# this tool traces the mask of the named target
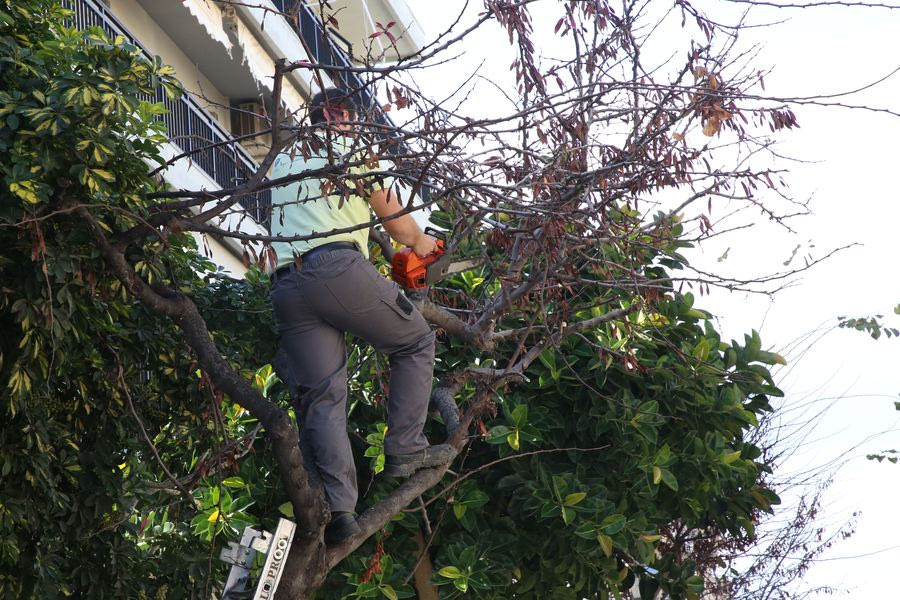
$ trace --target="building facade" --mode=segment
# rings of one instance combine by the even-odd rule
[[[73,24],[81,29],[97,25],[110,34],[121,36],[143,51],[149,61],[156,55],[173,67],[186,93],[178,99],[169,99],[161,88],[154,98],[169,110],[162,118],[169,136],[162,153],[167,160],[179,157],[161,175],[173,188],[215,190],[237,186],[257,169],[257,162],[268,150],[267,136],[251,136],[269,128],[265,117],[271,112],[274,64],[279,59],[349,67],[357,60],[393,61],[420,51],[423,35],[405,0],[332,0],[326,8],[314,0],[301,0],[296,20],[285,17],[299,0],[244,0],[237,2],[213,0],[62,0],[73,12]],[[284,78],[281,99],[284,110],[301,114],[305,104],[321,85],[356,89],[363,83],[355,73],[339,73],[330,77],[320,70],[318,77],[309,69],[297,69]],[[240,205],[215,225],[249,233],[265,233],[271,193],[264,191],[240,200]],[[239,275],[246,271],[241,258],[245,249],[233,238],[216,239],[206,235],[197,237],[202,250],[229,273]],[[398,42],[385,47],[372,34],[378,31],[377,23],[393,22]],[[374,104],[374,98],[363,95],[363,99]]]

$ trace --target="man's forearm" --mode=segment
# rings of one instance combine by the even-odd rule
[[[424,234],[411,215],[407,214],[385,221],[383,225],[390,237],[401,244],[408,246],[414,246]],[[377,216],[384,218],[390,217],[403,209],[403,205],[395,193],[384,190],[380,190],[371,194],[369,202]]]
[[[415,221],[409,214],[389,220],[384,223],[385,228],[390,237],[399,243],[408,246],[414,246],[424,234]]]

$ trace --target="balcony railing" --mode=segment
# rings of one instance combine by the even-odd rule
[[[332,37],[340,37],[336,32],[327,30],[320,19],[309,5],[302,3],[299,11],[297,20],[287,19],[307,50],[311,59],[318,64],[346,68],[355,66],[341,47],[333,41]],[[328,73],[338,88],[357,93],[363,108],[372,110],[377,124],[392,126],[392,122],[376,103],[370,88],[355,72],[337,70]],[[295,6],[296,0],[271,0],[276,8],[285,14]]]
[[[240,184],[256,171],[257,165],[250,155],[235,141],[228,142],[233,137],[224,129],[186,92],[176,99],[169,98],[160,86],[153,96],[145,99],[163,104],[169,112],[159,117],[165,125],[170,141],[185,152],[191,152],[190,159],[194,165],[201,169],[222,188],[230,188]],[[120,35],[139,48],[148,60],[152,60],[152,56],[147,50],[118,20],[106,6],[94,0],[62,0],[62,4],[74,12],[71,24],[80,29],[96,26],[101,28],[111,36]],[[271,203],[271,191],[265,190],[240,199],[240,203],[257,222],[265,226],[268,222]]]

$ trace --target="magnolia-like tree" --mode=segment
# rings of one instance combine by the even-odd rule
[[[750,434],[778,394],[766,365],[783,362],[752,333],[742,341],[724,342],[691,293],[717,284],[742,289],[785,279],[741,281],[692,269],[679,251],[729,228],[712,221],[711,211],[753,206],[776,221],[783,192],[778,172],[764,159],[772,133],[797,126],[790,106],[762,98],[761,74],[734,45],[738,29],[712,21],[688,2],[553,2],[554,20],[535,24],[528,0],[485,0],[483,12],[393,65],[348,67],[285,60],[275,64],[268,153],[239,186],[218,191],[169,189],[156,171],[193,155],[189,151],[166,162],[159,151],[166,134],[159,105],[148,101],[159,87],[178,95],[174,72],[120,39],[65,28],[66,11],[54,0],[0,1],[0,289],[0,375],[5,384],[0,401],[0,593],[21,597],[209,597],[222,587],[224,569],[214,555],[247,524],[269,526],[282,513],[299,524],[278,597],[363,597],[606,598],[636,591],[643,597],[697,598],[718,574],[715,548],[752,543],[755,524],[779,499],[766,485],[767,464]],[[448,440],[459,454],[449,468],[424,469],[402,483],[380,476],[387,363],[351,339],[351,438],[359,453],[362,534],[326,547],[322,534],[328,514],[314,471],[307,470],[292,415],[290,366],[278,363],[265,274],[254,267],[243,282],[224,277],[198,250],[192,233],[238,238],[264,266],[272,237],[227,229],[221,219],[259,191],[313,178],[335,195],[362,191],[382,177],[393,180],[408,212],[426,210],[455,257],[482,260],[482,266],[450,277],[414,299],[439,333],[430,437]],[[362,112],[354,150],[323,167],[270,180],[265,175],[279,152],[309,153],[334,133],[310,127],[306,114],[286,112],[280,100],[281,80],[293,69],[338,78],[347,74],[383,102]],[[441,64],[477,28],[496,28],[515,53],[507,102],[480,116],[415,86],[417,71]],[[536,28],[559,39],[560,56],[540,61],[534,42]],[[372,220],[373,254],[383,269],[393,250]],[[365,163],[375,171],[363,180],[350,167]],[[338,27],[340,18],[323,5],[324,18]],[[382,27],[385,42],[399,34]]]

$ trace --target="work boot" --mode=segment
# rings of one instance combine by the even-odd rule
[[[385,459],[384,473],[390,476],[403,478],[408,477],[418,470],[448,464],[454,456],[454,449],[447,444],[429,446],[419,451],[408,454],[396,455],[387,455]]]
[[[356,521],[355,515],[350,512],[332,512],[330,522],[326,525],[324,533],[324,541],[329,545],[337,543],[362,532]]]

